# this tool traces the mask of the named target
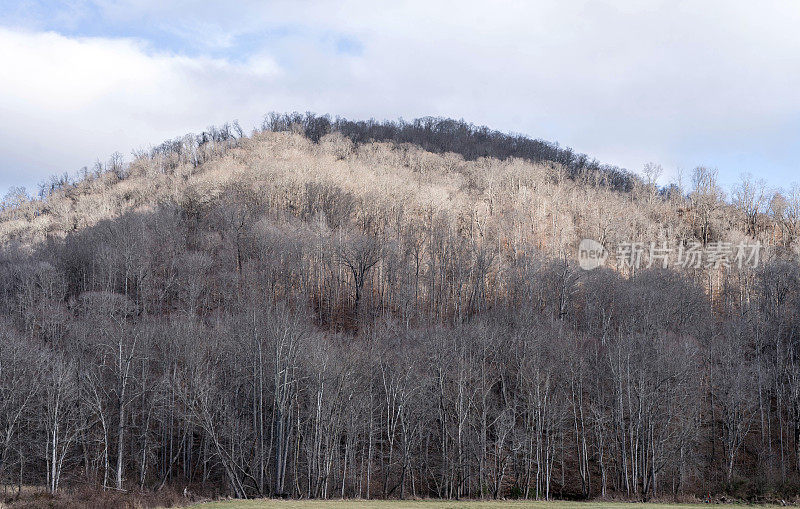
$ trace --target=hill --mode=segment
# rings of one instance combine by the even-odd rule
[[[0,212],[0,475],[6,484],[46,484],[51,492],[82,486],[148,490],[189,486],[195,493],[303,497],[474,497],[585,498],[619,496],[634,499],[723,493],[750,499],[797,496],[800,479],[800,264],[800,192],[768,193],[762,184],[745,179],[727,201],[711,168],[694,169],[690,188],[656,186],[657,166],[649,166],[646,179],[545,142],[442,119],[392,123],[358,122],[307,115],[272,115],[249,137],[235,123],[165,143],[125,164],[119,156],[83,172],[79,178],[59,177],[42,186],[38,199],[12,192]]]

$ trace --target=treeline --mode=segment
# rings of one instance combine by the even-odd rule
[[[312,141],[317,142],[324,136],[332,132],[340,133],[356,144],[375,142],[411,143],[433,153],[456,153],[471,161],[480,158],[494,158],[502,160],[509,158],[521,158],[534,162],[554,162],[566,168],[569,176],[574,179],[589,179],[619,191],[631,191],[636,185],[638,178],[635,174],[612,165],[603,164],[569,148],[560,148],[558,144],[521,135],[506,134],[483,126],[476,126],[463,120],[435,117],[424,117],[408,121],[353,121],[338,117],[332,121],[328,115],[302,114],[296,112],[287,114],[273,113],[267,114],[261,129],[276,132],[299,130]]]
[[[154,491],[187,486],[192,493],[305,497],[586,498],[619,496],[640,499],[726,494],[756,500],[798,496],[800,486],[800,268],[796,259],[800,202],[792,193],[771,195],[748,180],[725,202],[711,170],[696,169],[692,189],[669,195],[641,182],[627,193],[569,178],[561,165],[429,153],[411,145],[354,142],[337,131],[311,141],[297,134],[270,131],[160,147],[118,170],[113,165],[52,192],[36,204],[16,203],[4,219],[0,274],[0,473],[4,486],[45,485],[53,493],[82,487]],[[766,249],[758,267],[582,271],[573,259],[583,236],[611,247],[618,241],[762,241]]]

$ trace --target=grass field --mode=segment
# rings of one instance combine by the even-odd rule
[[[355,500],[309,501],[288,501],[263,499],[259,500],[214,502],[191,506],[200,509],[351,509],[504,509],[640,509],[695,509],[704,508],[708,509],[709,505],[673,504],[648,504],[589,502],[554,502],[490,501],[362,501]]]

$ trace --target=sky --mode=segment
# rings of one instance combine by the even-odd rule
[[[12,186],[25,186],[32,194],[47,176],[76,171],[118,151],[131,160],[131,152],[235,119],[249,132],[269,112],[308,111],[353,119],[409,119],[428,115],[449,117],[559,143],[608,163],[639,172],[647,161],[663,165],[662,185],[683,178],[698,164],[718,168],[721,182],[730,188],[746,173],[765,180],[771,189],[786,188],[800,179],[800,1],[697,0],[383,1],[256,1],[218,2],[143,0],[4,0],[0,5],[0,194]]]

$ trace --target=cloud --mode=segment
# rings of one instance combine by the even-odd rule
[[[0,65],[13,71],[0,78],[0,109],[4,121],[0,128],[0,151],[3,155],[2,184],[24,183],[28,185],[54,172],[71,171],[118,150],[124,152],[149,145],[192,129],[201,129],[210,123],[226,121],[239,112],[264,108],[263,103],[253,102],[251,91],[266,88],[281,75],[281,68],[267,55],[254,55],[243,63],[231,63],[224,60],[205,58],[191,58],[149,51],[146,44],[134,40],[94,38],[69,38],[53,33],[28,33],[0,29]]]
[[[727,182],[734,182],[741,170],[768,174],[775,185],[788,184],[800,152],[795,142],[800,131],[800,45],[800,10],[793,1],[737,2],[596,1],[484,2],[399,2],[388,4],[362,1],[328,2],[237,2],[224,8],[208,2],[115,1],[76,2],[67,10],[45,2],[9,17],[17,28],[0,30],[0,65],[15,71],[0,77],[0,110],[7,121],[0,129],[0,187],[28,179],[17,171],[36,172],[36,177],[86,164],[115,150],[125,151],[234,118],[251,127],[269,110],[306,110],[362,118],[388,118],[445,115],[561,142],[608,162],[637,169],[651,159],[671,170],[705,164],[719,167]]]

